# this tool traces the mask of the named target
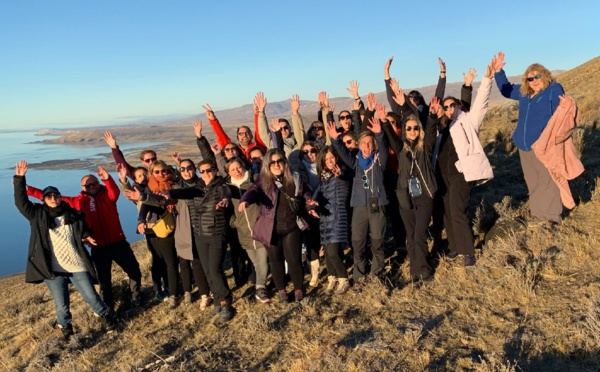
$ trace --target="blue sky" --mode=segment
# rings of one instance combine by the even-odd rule
[[[318,91],[325,90],[332,96],[345,96],[349,80],[359,80],[361,95],[384,90],[382,67],[389,56],[395,55],[392,73],[406,89],[435,84],[438,72],[437,56],[447,61],[449,81],[459,81],[468,67],[475,67],[481,75],[493,54],[500,50],[506,53],[506,70],[509,75],[521,74],[530,63],[540,62],[550,69],[570,69],[598,55],[598,5],[596,1],[563,2],[553,1],[505,1],[492,3],[477,1],[399,1],[304,1],[300,2],[272,1],[127,1],[30,1],[0,0],[0,128],[33,128],[92,125],[125,122],[131,118],[161,115],[192,115],[202,112],[201,104],[209,103],[217,110],[249,104],[257,91],[264,91],[270,102],[287,99],[294,93],[300,94],[301,99],[316,100]]]

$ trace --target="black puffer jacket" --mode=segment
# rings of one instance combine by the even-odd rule
[[[30,223],[31,231],[25,276],[26,283],[39,283],[45,280],[54,278],[51,265],[51,247],[49,231],[49,224],[50,216],[42,204],[36,203],[32,203],[27,196],[25,176],[14,176],[13,180],[15,204],[19,211]],[[82,239],[89,237],[89,232],[82,213],[71,208],[67,203],[63,202],[62,207],[66,214],[68,213],[72,227],[76,245],[77,252],[83,260],[87,269],[94,280],[97,278],[95,269],[88,252],[82,243]]]

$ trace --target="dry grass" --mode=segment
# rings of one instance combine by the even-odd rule
[[[128,371],[189,370],[217,371],[238,370],[267,371],[419,371],[424,370],[525,371],[591,371],[600,369],[600,249],[600,199],[597,195],[600,175],[600,135],[596,127],[600,99],[589,83],[598,86],[598,58],[559,76],[568,93],[576,96],[582,111],[582,128],[577,130],[574,138],[587,171],[571,184],[578,206],[556,227],[542,226],[536,230],[517,228],[509,223],[516,217],[527,218],[527,191],[522,178],[517,152],[510,140],[516,114],[514,105],[506,104],[490,110],[482,131],[482,138],[496,175],[495,180],[474,189],[471,209],[481,254],[476,267],[467,271],[460,263],[442,259],[436,268],[434,280],[422,286],[416,286],[406,280],[409,271],[405,261],[399,269],[399,275],[385,285],[378,282],[368,283],[362,295],[326,296],[321,289],[313,291],[301,304],[258,304],[249,300],[249,287],[234,290],[237,316],[227,325],[192,306],[182,305],[170,312],[164,304],[148,303],[142,311],[128,313],[125,306],[119,311],[122,318],[120,331],[104,334],[98,322],[76,292],[72,296],[76,334],[69,342],[62,341],[54,329],[54,308],[50,295],[44,286],[24,285],[22,274],[1,279],[3,295],[0,299],[0,368],[5,370],[34,371],[109,370]],[[149,255],[139,242],[134,249],[142,265],[145,287],[149,285]],[[127,289],[122,272],[114,270],[117,295],[126,293]],[[484,242],[484,236],[494,224],[505,226],[493,241]]]

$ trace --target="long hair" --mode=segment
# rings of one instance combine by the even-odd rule
[[[462,111],[462,106],[460,102],[456,97],[451,96],[447,96],[442,100],[441,101],[442,106],[444,102],[448,100],[453,100],[453,101],[456,105],[456,107],[461,109]],[[444,110],[444,114],[440,120],[440,125],[441,123],[442,128],[444,128],[449,124],[449,120],[450,120],[447,116]]]
[[[153,175],[153,171],[155,167],[160,166],[161,166],[165,169],[166,169],[168,174],[173,175],[173,169],[169,166],[162,160],[155,160],[151,165],[149,169],[149,174],[152,175]]]
[[[300,148],[299,146],[300,151],[298,151],[298,156],[300,161],[304,160],[304,155],[303,150],[304,146],[308,145],[313,147],[314,149],[318,151],[319,150],[315,142],[315,141],[310,140],[306,140],[301,144]]]
[[[417,115],[411,114],[404,120],[402,130],[404,140],[403,143],[403,147],[406,152],[417,152],[423,149],[424,138],[425,134],[421,123]],[[406,136],[406,127],[409,122],[415,122],[419,127],[419,131],[418,136],[415,140],[411,142]]]
[[[324,171],[329,171],[325,163],[326,154],[330,153],[335,157],[335,163],[339,166],[341,166],[341,161],[339,155],[333,146],[324,146],[319,152],[317,159],[317,173],[320,178]]]
[[[263,164],[260,171],[259,177],[263,191],[268,195],[269,191],[274,184],[276,177],[270,170],[270,164],[272,157],[276,154],[278,154],[284,162],[283,167],[282,179],[281,181],[285,188],[294,187],[294,182],[292,174],[290,170],[289,162],[285,156],[284,152],[277,148],[273,148],[268,150],[264,157]]]
[[[522,76],[522,84],[520,88],[520,93],[524,96],[534,93],[529,84],[527,80],[528,75],[534,71],[541,74],[541,79],[543,87],[542,90],[547,88],[554,80],[551,75],[550,71],[542,65],[538,63],[534,63],[528,67]]]

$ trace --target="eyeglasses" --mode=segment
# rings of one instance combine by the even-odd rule
[[[158,159],[155,157],[151,157],[153,158],[147,158],[142,161],[145,163],[150,163],[155,161]]]
[[[87,189],[90,188],[95,187],[99,185],[99,182],[90,182],[92,183],[87,183],[81,186]]]
[[[283,127],[282,125],[281,130],[286,130],[286,131],[290,130],[290,126],[286,125],[284,126]]]
[[[390,120],[390,123],[394,125],[397,123],[395,120]]]
[[[246,131],[242,132],[238,132],[238,136],[250,136],[250,132]]]
[[[419,131],[420,127],[417,125],[413,126],[407,126],[406,129],[407,132],[415,130],[413,131]]]
[[[339,119],[340,120],[352,119],[351,118],[351,116],[349,115],[342,115],[344,116],[340,116]]]
[[[195,167],[191,165],[189,165],[185,167],[180,167],[179,170],[180,172],[189,171],[194,171],[195,169]]]
[[[456,107],[456,103],[452,103],[448,105],[445,105],[443,106],[443,110],[446,111],[450,108],[454,108]]]
[[[228,148],[224,148],[223,151],[226,152],[232,152],[236,151],[236,147],[226,147]]]
[[[362,177],[363,185],[364,189],[369,189],[370,187],[370,186],[367,175],[365,174],[364,173]]]
[[[354,140],[352,139],[348,139],[343,142],[347,145],[348,145],[352,144]]]
[[[167,169],[161,169],[159,170],[155,170],[154,169],[153,174],[157,175],[162,174],[166,174],[168,173]]]
[[[45,194],[44,198],[51,199],[55,199],[57,200],[61,198],[61,195],[59,194],[54,193],[50,193],[46,195]]]
[[[315,154],[313,153],[317,153],[317,150],[314,148],[310,148],[312,149],[307,149],[302,151],[303,154],[306,155],[310,153]]]
[[[201,174],[203,174],[211,172],[215,170],[215,169],[211,167],[211,168],[204,169],[200,169],[198,172]]]
[[[285,164],[285,160],[281,158],[278,159],[274,160],[273,160],[269,162],[269,166],[272,166],[276,164],[280,166],[283,166]]]
[[[538,74],[532,77],[528,77],[525,79],[529,82],[534,82],[532,81],[541,79],[542,75],[540,74]]]

